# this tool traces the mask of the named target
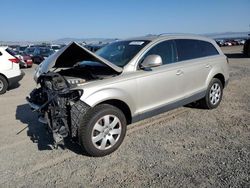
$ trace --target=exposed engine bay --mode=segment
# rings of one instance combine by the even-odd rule
[[[57,73],[63,76],[69,83],[74,85],[77,84],[81,84],[86,82],[95,80],[99,80],[111,77],[118,75],[108,67],[100,64],[101,63],[95,62],[83,62],[83,63],[68,69],[63,69],[59,71],[57,71]],[[88,65],[92,63],[93,65]]]
[[[77,108],[77,103],[84,91],[80,89],[76,89],[76,85],[83,84],[86,82],[103,79],[115,76],[114,72],[106,68],[102,67],[93,67],[82,65],[84,66],[76,66],[72,68],[60,70],[57,72],[50,72],[42,75],[38,78],[37,83],[41,86],[35,89],[30,93],[30,97],[27,97],[27,101],[28,101],[33,110],[39,112],[40,119],[39,117],[40,122],[48,125],[49,130],[52,130],[53,136],[55,142],[55,146],[59,144],[63,144],[63,138],[68,136],[73,137],[77,136],[78,123],[72,119],[72,108]],[[82,113],[85,113],[89,107],[86,103],[85,106],[86,111]]]
[[[31,107],[36,111],[39,112],[40,121],[47,124],[50,131],[52,131],[54,140],[56,145],[59,144],[63,144],[63,138],[72,135],[72,124],[70,118],[70,111],[75,102],[77,102],[82,94],[83,90],[71,90],[71,86],[64,77],[57,73],[52,72],[40,76],[38,82],[41,87],[35,89],[30,93],[30,97],[27,97],[27,101],[29,102]]]

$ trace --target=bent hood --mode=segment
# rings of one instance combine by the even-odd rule
[[[43,61],[37,68],[34,77],[35,81],[37,81],[37,79],[41,74],[46,73],[52,68],[68,68],[72,67],[79,62],[84,61],[94,61],[99,62],[108,66],[118,73],[122,72],[122,68],[117,66],[103,58],[97,55],[85,48],[74,42],[71,42],[71,43],[61,49],[57,52],[53,54]]]

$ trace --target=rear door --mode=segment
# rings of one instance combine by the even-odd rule
[[[182,65],[181,71],[182,70],[184,81],[182,91],[186,97],[196,94],[204,92],[206,89],[206,80],[210,71],[211,71],[213,65],[210,63],[213,58],[212,56],[215,56],[214,57],[219,54],[218,52],[212,44],[208,42],[199,40],[189,39],[177,39],[175,40],[178,56],[178,64]]]

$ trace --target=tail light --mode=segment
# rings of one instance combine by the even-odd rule
[[[8,60],[11,61],[13,63],[19,63],[21,61],[17,58],[12,58]]]

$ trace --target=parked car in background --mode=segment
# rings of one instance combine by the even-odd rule
[[[89,50],[93,52],[95,52],[103,47],[107,45],[108,44],[91,44],[83,46],[85,47]]]
[[[31,57],[27,54],[24,52],[21,53],[16,55],[16,58],[17,56],[20,60],[20,67],[31,68],[33,65],[33,61]]]
[[[12,54],[10,55],[12,55],[19,59],[20,60],[19,63],[20,68],[24,68],[22,67],[28,68],[32,67],[33,63],[32,59],[29,55],[24,52],[20,52],[16,50],[15,51],[12,49],[8,48],[8,52]]]
[[[233,46],[233,45],[230,41],[226,41],[225,44],[225,46]]]
[[[225,46],[225,40],[216,40],[216,43],[219,45],[217,46],[223,47],[221,46]]]
[[[235,40],[238,44],[239,45],[244,45],[244,44],[246,40],[244,39],[235,39]]]
[[[50,48],[56,52],[60,50],[61,48],[61,46],[59,45],[53,45],[49,46],[52,47]]]
[[[232,46],[239,45],[238,41],[234,40],[228,40],[225,42],[226,46]]]
[[[30,55],[28,56],[33,56],[34,50],[35,52],[36,47],[29,47],[24,50],[25,54]]]
[[[24,52],[27,47],[28,49],[28,46],[19,46],[17,47],[16,47],[15,51],[19,54],[23,53]]]
[[[243,49],[243,54],[248,57],[250,57],[250,39],[249,39],[245,41]]]
[[[74,137],[89,155],[96,156],[104,156],[116,150],[121,144],[125,136],[127,125],[183,105],[198,101],[201,106],[208,109],[216,108],[221,102],[224,88],[227,84],[229,77],[227,58],[218,46],[215,41],[204,37],[193,35],[166,35],[160,36],[140,37],[111,43],[94,53],[75,43],[70,44],[45,60],[36,70],[34,78],[40,87],[33,90],[27,100],[31,107],[41,115],[40,121],[47,124],[53,134],[55,143],[62,144],[64,137]]]
[[[45,59],[55,52],[55,51],[49,48],[45,47],[39,47],[38,49],[37,47],[32,55],[32,59],[34,63],[39,64]]]
[[[21,46],[17,45],[9,45],[8,48],[14,50],[14,51]]]
[[[14,56],[13,51],[9,49],[7,48],[9,47],[0,47],[0,94],[1,94],[5,93],[8,88],[14,84],[18,82],[23,78],[24,74],[20,69],[19,64],[20,60]]]

